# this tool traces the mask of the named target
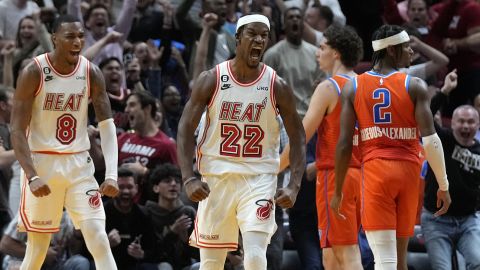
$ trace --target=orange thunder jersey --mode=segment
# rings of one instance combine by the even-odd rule
[[[414,114],[414,105],[408,93],[409,89],[410,75],[396,71],[386,75],[375,73],[377,72],[369,71],[358,76],[354,80],[355,98],[354,107],[359,126],[359,145],[362,157],[364,162],[374,158],[379,158],[401,160],[406,160],[415,162],[419,162],[419,141],[417,125]]]
[[[346,75],[340,74],[341,75],[336,75],[328,79],[333,85],[339,96],[337,103],[332,112],[324,117],[317,131],[318,137],[316,149],[316,165],[318,169],[329,169],[334,168],[335,162],[335,153],[340,131],[340,122],[341,102],[340,95],[343,88],[347,81],[351,80],[352,78]],[[358,148],[358,133],[356,129],[354,135],[352,157],[349,166],[352,167],[360,167],[361,159],[360,152]]]

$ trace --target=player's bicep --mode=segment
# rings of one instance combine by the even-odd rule
[[[31,117],[33,102],[35,97],[35,93],[41,85],[41,77],[40,72],[35,62],[32,62],[21,72],[17,81],[17,87],[13,99],[13,103],[11,116],[11,120],[12,132],[19,130],[23,132],[25,131],[27,127]]]
[[[411,91],[411,96],[413,96],[415,107],[415,117],[418,127],[420,130],[421,136],[426,136],[434,134],[436,132],[430,107],[430,99],[428,94],[427,87],[426,83],[422,80],[417,78],[413,78],[410,82],[409,91]]]
[[[90,82],[90,91],[92,103],[94,108],[96,117],[99,122],[112,117],[111,108],[110,102],[107,94],[106,89],[104,78],[102,73],[100,69],[95,65],[91,63],[89,72]]]

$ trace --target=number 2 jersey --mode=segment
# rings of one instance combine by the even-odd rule
[[[383,75],[372,71],[368,71],[354,78],[355,99],[354,106],[359,126],[359,145],[363,162],[376,158],[403,160],[419,162],[419,141],[417,125],[414,113],[415,107],[408,92],[409,88],[410,76],[404,73],[398,72],[393,72],[387,75]]]
[[[245,84],[240,82],[233,76],[229,61],[216,65],[216,88],[207,108],[205,123],[201,132],[197,149],[197,163],[199,171],[202,175],[217,175],[227,173],[234,173],[255,175],[259,174],[278,173],[279,165],[279,136],[280,124],[276,107],[273,84],[275,80],[276,72],[270,67],[264,64],[260,74],[254,81]]]
[[[34,95],[32,114],[28,131],[28,140],[30,148],[32,152],[46,153],[75,153],[89,150],[90,146],[87,130],[87,113],[89,94],[89,70],[90,64],[88,60],[82,56],[79,56],[79,60],[74,70],[69,74],[61,74],[56,71],[48,58],[47,54],[43,54],[33,58],[41,71],[41,79],[40,84]]]

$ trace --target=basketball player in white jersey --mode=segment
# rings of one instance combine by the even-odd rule
[[[187,195],[191,200],[200,202],[194,229],[190,239],[190,244],[200,248],[201,270],[222,270],[228,250],[237,250],[239,228],[242,234],[244,254],[244,266],[246,270],[259,270],[266,269],[266,249],[272,235],[275,231],[274,209],[275,203],[284,208],[292,207],[296,199],[305,165],[305,134],[299,117],[296,112],[293,92],[284,80],[277,76],[274,70],[262,63],[261,59],[268,42],[270,28],[268,19],[262,15],[248,15],[238,19],[236,38],[237,45],[235,58],[217,65],[214,69],[203,72],[196,81],[191,97],[185,108],[179,124],[177,150]],[[292,148],[290,154],[292,173],[291,180],[287,187],[277,189],[276,185],[279,166],[279,119],[280,115],[284,122]],[[200,134],[197,149],[197,165],[202,178],[195,177],[192,165],[192,157],[194,153],[194,131],[205,109],[206,113],[205,125]]]
[[[96,269],[117,269],[110,248],[105,229],[105,216],[100,195],[114,196],[118,193],[117,176],[117,140],[104,80],[100,69],[80,55],[84,42],[84,28],[76,18],[69,16],[61,16],[53,26],[52,41],[54,45],[54,51],[37,57],[25,68],[19,77],[12,110],[12,142],[16,156],[23,169],[22,175],[19,229],[27,231],[28,235],[26,254],[21,266],[22,270],[36,270],[41,268],[49,246],[51,234],[58,231],[63,207],[67,210],[75,226],[81,230],[87,246],[95,261]],[[93,163],[88,153],[90,146],[87,133],[87,109],[89,97],[91,98],[99,123],[99,128],[106,165],[106,173],[105,180],[100,187],[93,176],[94,170]]]

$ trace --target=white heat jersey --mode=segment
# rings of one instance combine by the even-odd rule
[[[49,60],[47,54],[43,54],[34,58],[41,72],[41,83],[35,94],[28,134],[28,140],[30,148],[32,152],[54,153],[75,153],[89,150],[90,146],[87,132],[88,114],[87,114],[89,94],[89,72],[90,62],[85,58],[80,56],[76,68],[72,73],[64,75],[55,70]]]
[[[217,175],[228,173],[250,174],[254,175],[268,173],[278,173],[279,165],[279,133],[280,129],[278,112],[276,106],[273,86],[276,74],[273,69],[264,64],[261,73],[257,79],[250,83],[244,84],[238,82],[232,74],[229,61],[216,65],[216,88],[207,108],[205,123],[200,135],[197,151],[197,163],[199,171],[202,175]]]

